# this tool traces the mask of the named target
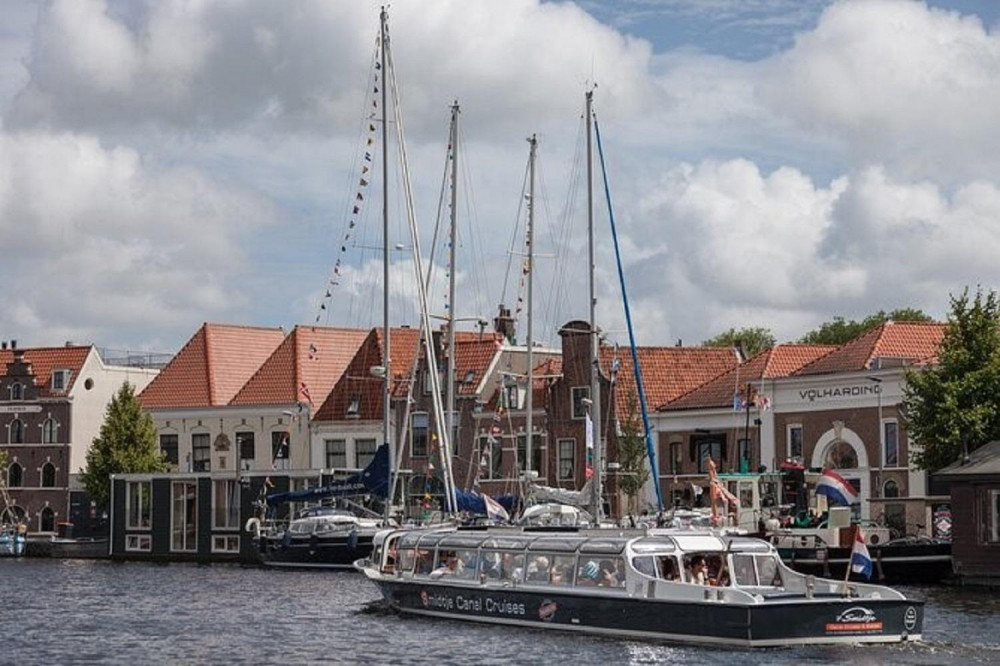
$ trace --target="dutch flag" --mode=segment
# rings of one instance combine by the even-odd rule
[[[872,574],[873,564],[868,550],[865,544],[861,529],[856,527],[855,533],[855,537],[852,549],[850,564],[851,571],[857,574],[861,574],[870,579]]]
[[[483,494],[483,498],[485,505],[488,518],[496,522],[504,522],[510,519],[507,512],[501,504],[488,495]]]
[[[825,469],[816,487],[816,495],[825,495],[830,503],[834,505],[849,506],[858,501],[858,496],[856,492],[849,482],[831,469]]]

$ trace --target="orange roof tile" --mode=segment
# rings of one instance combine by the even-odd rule
[[[934,356],[937,352],[945,333],[946,325],[934,322],[897,322],[889,321],[871,329],[832,352],[803,367],[793,374],[798,375],[813,375],[843,372],[858,372],[872,369],[873,361],[878,358],[886,358],[916,362]]]
[[[838,347],[830,345],[797,345],[785,344],[766,350],[739,366],[723,373],[666,404],[657,406],[657,411],[663,411],[723,407],[731,407],[734,400],[734,393],[740,391],[741,395],[745,393],[745,384],[765,378],[785,377],[807,364],[830,353]]]
[[[140,401],[146,409],[219,406],[228,404],[249,379],[284,340],[285,336],[281,328],[269,328],[205,323],[139,396]]]
[[[293,330],[240,390],[230,403],[234,405],[281,404],[312,401],[314,408],[321,405],[347,367],[367,335],[368,330],[312,326],[297,326]],[[308,392],[308,399],[301,391],[303,384]]]
[[[335,421],[348,419],[348,407],[357,399],[357,415],[352,417],[361,420],[378,420],[382,418],[383,404],[383,385],[381,380],[371,375],[371,368],[383,365],[383,333],[380,327],[369,332],[329,394],[314,416],[314,420]],[[406,397],[408,390],[408,380],[418,351],[419,333],[417,329],[403,328],[393,328],[390,333],[391,374],[394,380],[391,389],[392,397]]]
[[[637,352],[642,373],[647,405],[651,409],[675,399],[696,387],[736,366],[736,356],[731,348],[685,347],[637,347]],[[628,414],[630,397],[636,397],[636,386],[631,355],[629,350],[601,347],[601,369],[607,374],[616,355],[620,362],[620,368],[617,375],[616,402],[616,412],[619,418],[625,418]]]
[[[51,388],[51,378],[53,370],[70,369],[70,378],[65,391],[56,392],[55,395],[63,395],[71,390],[92,348],[92,346],[80,346],[27,348],[16,350],[24,352],[24,361],[31,363],[32,371],[35,376],[35,384],[39,389],[40,395],[47,396],[53,395]],[[8,364],[14,360],[14,350],[0,350],[0,372],[6,372]]]
[[[455,358],[457,395],[462,396],[474,395],[486,372],[495,358],[500,353],[502,341],[500,337],[492,335],[481,337],[460,339],[456,330]]]

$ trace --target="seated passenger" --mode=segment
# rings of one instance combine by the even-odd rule
[[[431,577],[439,577],[449,575],[454,575],[459,572],[460,563],[457,558],[454,552],[441,553],[439,558],[440,564],[438,568],[431,572]]]
[[[550,577],[550,583],[554,585],[565,585],[569,583],[569,572],[565,565],[556,565],[552,567]]]
[[[601,572],[600,567],[595,560],[590,560],[585,563],[581,564],[578,571],[576,583],[579,586],[597,586],[601,577]]]
[[[529,563],[527,571],[526,580],[533,582],[549,582],[549,568],[550,564],[548,558],[544,556],[535,556]]]
[[[610,560],[602,560],[600,564],[600,576],[598,581],[598,585],[608,587],[621,587],[624,583],[624,574],[620,576],[615,563]]]
[[[696,555],[691,560],[688,582],[701,585],[706,585],[708,580],[707,571],[707,567],[704,556]]]
[[[669,581],[674,581],[676,578],[676,565],[673,557],[666,556],[658,557],[658,566],[660,578]]]
[[[419,549],[417,552],[414,573],[417,574],[427,574],[431,573],[433,565],[433,555],[431,551],[424,549]]]

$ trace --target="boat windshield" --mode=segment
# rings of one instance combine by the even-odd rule
[[[736,585],[744,587],[783,587],[784,584],[779,564],[776,556],[772,554],[749,554],[740,553],[732,555],[732,567]]]

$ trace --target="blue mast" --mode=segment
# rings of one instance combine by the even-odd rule
[[[663,502],[656,459],[655,448],[648,416],[646,399],[639,360],[637,352],[630,308],[627,293],[608,180],[599,128],[595,114],[594,121],[594,126],[611,229],[629,337],[634,374],[637,387],[644,429],[647,452],[651,469],[651,475],[654,483],[659,511],[663,511]]]

